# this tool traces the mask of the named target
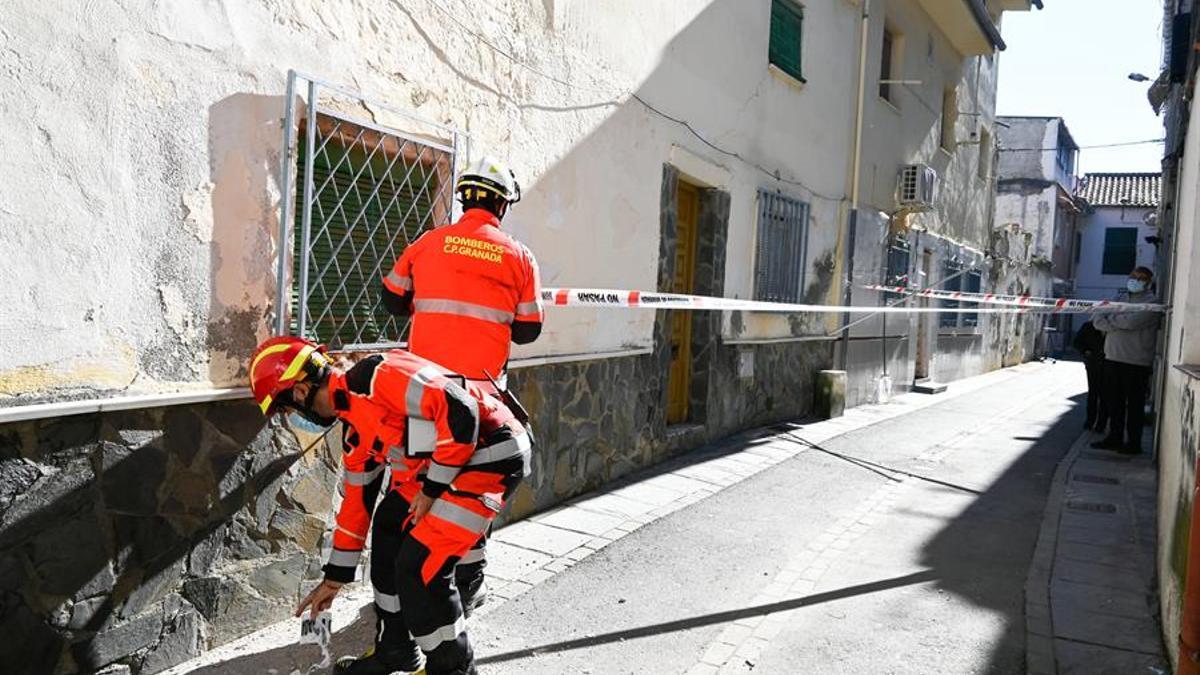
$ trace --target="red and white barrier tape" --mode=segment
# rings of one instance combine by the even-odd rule
[[[933,314],[960,312],[990,314],[1031,313],[1080,313],[1093,311],[1095,307],[1046,307],[1035,305],[1016,305],[1005,307],[974,308],[849,306],[784,303],[618,289],[576,288],[549,288],[542,291],[542,300],[547,305],[561,307],[606,307],[632,309],[685,309],[706,311],[741,311],[787,313],[840,313],[863,314],[883,313],[894,314],[926,313]],[[1104,306],[1104,311],[1130,311],[1124,304],[1110,303]]]
[[[919,297],[972,303],[989,304],[1041,309],[1057,313],[1075,311],[1166,311],[1162,304],[1120,302],[1105,300],[1100,301],[1066,298],[1055,298],[1031,296],[965,292],[935,289],[913,289],[902,287],[871,284],[861,286],[867,290],[880,291],[903,294]]]

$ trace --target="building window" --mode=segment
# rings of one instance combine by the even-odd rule
[[[894,105],[897,103],[896,95],[897,91],[896,86],[892,82],[898,79],[898,74],[902,61],[902,54],[903,40],[901,34],[896,31],[889,26],[885,25],[882,39],[879,96]]]
[[[952,260],[944,263],[943,268],[943,280],[939,287],[943,290],[970,293],[979,293],[981,289],[982,275],[979,270],[971,269],[964,271],[965,267],[961,262]],[[963,311],[958,313],[948,312],[939,314],[939,328],[971,328],[978,325],[978,312],[972,311]],[[965,303],[953,300],[941,300],[941,307],[948,309],[969,309],[976,306],[975,303]]]
[[[886,253],[886,269],[884,285],[906,288],[910,286],[909,272],[911,249],[907,241],[897,239],[889,243]],[[902,297],[901,293],[885,293],[884,299],[886,303],[891,303]]]
[[[969,270],[964,277],[964,291],[971,293],[980,293],[982,288],[982,273],[978,270]],[[978,312],[971,311],[961,313],[961,325],[964,327],[974,327],[978,325]],[[977,303],[971,303],[969,306],[977,307]]]
[[[1056,155],[1057,164],[1062,171],[1064,175],[1069,176],[1073,174],[1074,168],[1074,156],[1075,152],[1073,148],[1065,142],[1066,138],[1060,135]]]
[[[390,315],[380,304],[380,281],[407,245],[425,231],[448,221],[452,196],[451,168],[454,157],[442,147],[371,129],[339,117],[319,113],[312,147],[307,143],[307,122],[299,123],[295,207],[294,268],[291,276],[290,333],[331,345],[335,349],[352,349],[394,344],[405,339],[406,322]],[[303,225],[306,210],[310,219],[307,242]],[[311,183],[311,201],[306,205],[305,183]]]
[[[1106,229],[1104,249],[1102,261],[1102,274],[1109,275],[1128,275],[1134,268],[1136,264],[1136,250],[1138,229],[1134,227],[1115,227]]]
[[[938,286],[943,290],[955,292],[963,290],[963,266],[960,262],[951,260],[944,263],[942,270],[942,281]],[[959,324],[959,314],[948,312],[938,314],[940,328],[956,328]],[[941,300],[941,306],[945,309],[956,309],[960,307],[960,302],[953,300]]]
[[[978,176],[981,180],[986,180],[991,177],[992,153],[992,136],[989,130],[985,127],[980,127],[979,140],[979,153]]]
[[[952,86],[945,88],[943,93],[940,138],[940,147],[950,153],[954,153],[957,147],[956,130],[956,125],[958,117],[957,96],[957,87]]]
[[[801,65],[802,61],[802,43],[803,7],[789,0],[772,0],[771,9],[769,45],[769,62],[791,77],[803,82]]]
[[[809,207],[807,203],[765,190],[758,190],[759,204],[755,269],[755,300],[780,302],[796,302],[800,299],[804,281]]]

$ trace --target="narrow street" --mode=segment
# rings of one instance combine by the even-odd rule
[[[1024,585],[1054,467],[1080,433],[1083,417],[1077,405],[1086,387],[1082,365],[1062,362],[1025,365],[991,385],[821,443],[822,448],[914,474],[905,477],[810,449],[694,505],[649,524],[472,621],[470,628],[483,673],[867,673],[1024,673]],[[783,432],[767,440],[767,447],[794,445]]]

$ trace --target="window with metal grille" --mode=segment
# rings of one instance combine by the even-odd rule
[[[805,81],[802,75],[802,48],[803,6],[789,0],[772,0],[771,7],[769,45],[769,63],[774,65],[785,73],[801,82]]]
[[[1102,274],[1109,275],[1127,275],[1133,270],[1136,264],[1137,227],[1115,227],[1105,229],[1105,241],[1102,262]]]
[[[408,326],[381,307],[380,283],[405,247],[427,229],[446,222],[450,214],[452,149],[430,141],[414,139],[319,111],[315,129],[300,121],[297,160],[297,179],[290,324],[291,332],[342,349],[379,347],[404,341]]]
[[[905,288],[909,287],[909,270],[911,255],[910,244],[906,241],[897,239],[889,243],[886,253],[886,270],[884,285],[901,287]],[[902,294],[889,292],[884,294],[884,301],[889,304],[902,297]]]
[[[956,292],[963,290],[963,277],[961,273],[964,267],[960,262],[951,260],[943,263],[942,269],[943,281],[937,286],[941,290]],[[939,321],[939,327],[946,328],[956,328],[959,324],[959,314],[950,312],[938,313]],[[961,303],[955,300],[941,300],[941,307],[947,309],[955,309],[960,307]]]
[[[758,190],[758,224],[755,269],[755,299],[778,302],[797,302],[802,294],[805,270],[809,204],[768,190]]]
[[[972,270],[967,272],[964,278],[964,291],[971,293],[980,293],[982,286],[982,273],[978,270]],[[961,313],[961,325],[964,327],[974,327],[978,326],[979,316],[978,312],[972,311]],[[973,303],[966,306],[977,307],[978,303]]]

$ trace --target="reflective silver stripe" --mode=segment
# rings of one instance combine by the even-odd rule
[[[355,567],[358,565],[362,551],[352,551],[333,549],[330,554],[327,564],[343,567]]]
[[[487,447],[478,448],[469,460],[467,465],[477,465],[500,461],[514,457],[528,455],[532,448],[528,434],[524,433],[515,437]]]
[[[474,548],[470,550],[460,559],[459,564],[474,564],[486,561],[486,548]]]
[[[382,610],[392,613],[397,613],[401,611],[400,598],[396,595],[381,593],[378,589],[374,589],[374,602]]]
[[[459,505],[440,499],[436,499],[428,513],[439,518],[455,524],[474,533],[482,534],[488,527],[490,520]]]
[[[411,291],[413,288],[413,283],[411,277],[405,277],[397,274],[394,270],[387,275],[386,280],[392,285],[407,291]]]
[[[434,631],[426,635],[414,636],[415,641],[422,651],[429,653],[435,649],[444,642],[452,641],[465,631],[465,620],[460,615],[453,624],[440,627]]]
[[[477,304],[454,300],[442,299],[416,299],[413,304],[414,308],[417,312],[440,313],[469,317],[504,324],[511,324],[515,317],[514,313]]]
[[[407,421],[408,425],[407,443],[409,457],[422,453],[428,454],[435,451],[437,443],[437,428],[435,422],[417,417],[409,417]]]
[[[406,400],[407,412],[410,417],[419,415],[421,410],[421,400],[426,387],[434,381],[441,373],[435,366],[425,366],[412,375],[409,381],[406,392]]]
[[[369,484],[377,478],[384,470],[384,466],[379,466],[372,470],[367,472],[354,472],[347,470],[345,473],[345,480],[348,485],[364,486]]]
[[[429,467],[427,474],[428,478],[435,482],[447,484],[451,483],[460,472],[461,468],[442,465],[436,462],[432,462]]]
[[[540,300],[519,303],[516,308],[518,315],[539,314],[543,311],[543,306]]]
[[[388,459],[392,462],[398,462],[404,460],[404,450],[402,446],[395,445],[397,446],[390,446],[388,452]]]

